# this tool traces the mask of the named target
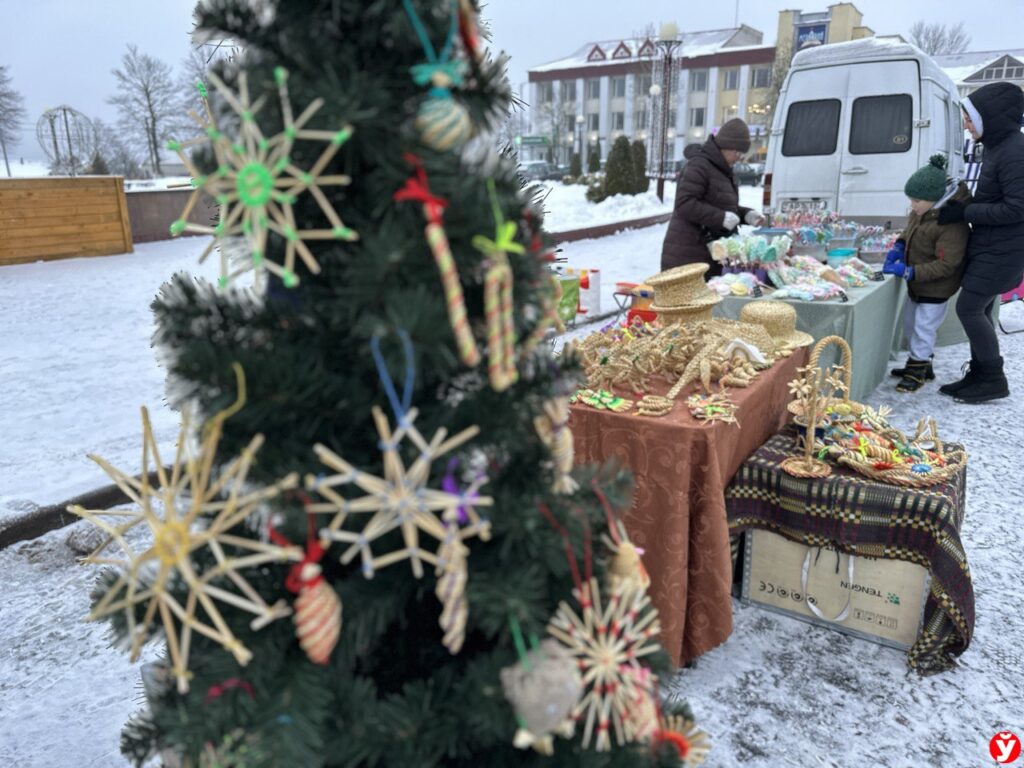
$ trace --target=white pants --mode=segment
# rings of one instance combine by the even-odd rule
[[[944,318],[948,302],[936,303],[918,303],[908,296],[905,304],[903,317],[904,334],[908,342],[910,358],[921,361],[928,361],[933,354],[937,332]]]

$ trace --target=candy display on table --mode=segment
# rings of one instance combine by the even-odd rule
[[[761,283],[766,284],[768,280],[767,271],[788,253],[791,247],[791,238],[786,235],[768,237],[763,235],[738,235],[713,241],[709,247],[713,259],[722,264],[723,274],[740,273],[753,273]]]
[[[708,287],[723,297],[727,296],[758,297],[762,295],[762,283],[755,274],[748,272],[729,273],[708,280]]]

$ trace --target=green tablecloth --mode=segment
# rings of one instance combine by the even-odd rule
[[[784,300],[796,307],[797,328],[811,335],[817,340],[830,335],[840,336],[850,344],[853,357],[853,374],[850,398],[862,402],[886,376],[891,355],[898,356],[902,343],[902,310],[906,297],[904,280],[888,276],[884,282],[873,282],[862,288],[847,289],[849,302],[834,300],[815,302]],[[966,338],[954,311],[955,297],[948,305],[947,315],[938,333],[937,344],[941,346],[963,342]],[[715,315],[738,320],[743,306],[754,299],[729,296],[715,307]],[[834,350],[825,352],[821,359],[822,364],[830,365],[838,359]]]

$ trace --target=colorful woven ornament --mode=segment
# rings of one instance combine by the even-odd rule
[[[445,44],[438,55],[410,0],[403,0],[403,4],[428,59],[427,63],[414,66],[411,70],[414,81],[421,86],[432,85],[427,98],[421,105],[417,113],[415,124],[423,144],[437,151],[444,152],[460,149],[472,135],[473,129],[467,108],[452,97],[451,87],[461,85],[463,78],[463,62],[450,60],[459,23],[458,0],[451,0],[451,23]]]
[[[478,234],[473,239],[473,245],[487,257],[488,265],[484,280],[484,305],[487,328],[488,374],[492,388],[499,392],[506,390],[518,380],[515,351],[516,336],[514,322],[512,293],[513,275],[507,254],[524,254],[526,249],[514,240],[517,227],[515,222],[505,221],[498,202],[493,179],[488,179],[487,183],[495,224],[495,235],[494,240]]]
[[[566,495],[574,493],[579,486],[571,475],[574,464],[574,440],[569,424],[569,399],[565,397],[556,397],[544,402],[544,413],[534,418],[535,428],[542,441],[551,451],[556,476],[551,490],[557,494]]]
[[[240,126],[234,138],[221,131],[208,104],[206,86],[197,83],[206,115],[189,112],[204,134],[185,142],[169,141],[168,148],[178,154],[192,178],[194,190],[179,218],[169,227],[172,237],[187,231],[215,236],[199,257],[200,264],[217,245],[234,236],[244,236],[251,251],[251,262],[233,272],[229,266],[227,249],[221,247],[221,288],[246,269],[266,270],[280,277],[285,286],[291,288],[300,284],[295,268],[297,256],[311,273],[318,274],[321,268],[305,241],[332,240],[350,242],[358,240],[358,234],[344,224],[321,188],[348,185],[352,180],[346,175],[324,175],[325,168],[354,132],[352,126],[345,125],[339,130],[312,130],[305,127],[325,102],[318,98],[296,118],[293,114],[287,88],[288,72],[280,66],[274,72],[285,130],[269,138],[263,135],[255,118],[263,103],[263,98],[251,103],[245,71],[239,73],[239,94],[235,94],[212,72],[207,76],[238,117]],[[330,224],[330,228],[300,230],[292,207],[302,192],[309,192]],[[296,167],[290,157],[297,140],[325,141],[328,145],[308,172]],[[220,204],[219,222],[213,227],[188,221],[189,215],[204,193]],[[218,162],[218,170],[206,176],[200,173],[185,149],[209,141]],[[267,243],[270,232],[279,235],[287,244],[281,265],[268,258]]]
[[[574,404],[579,402],[600,410],[609,410],[615,412],[623,412],[628,410],[633,406],[633,402],[618,396],[611,392],[604,390],[581,389],[570,397],[570,403]]]
[[[449,319],[455,338],[460,359],[466,366],[476,366],[480,361],[480,354],[468,322],[463,292],[458,272],[442,222],[443,213],[448,204],[446,199],[431,194],[426,173],[419,157],[406,153],[405,158],[415,169],[414,176],[407,181],[404,187],[393,196],[396,201],[414,201],[422,203],[424,215],[427,221],[425,235],[441,277]]]

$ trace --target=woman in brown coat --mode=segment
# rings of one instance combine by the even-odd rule
[[[748,126],[741,119],[732,119],[725,123],[715,136],[709,138],[705,144],[692,153],[678,181],[673,212],[663,245],[661,264],[662,271],[689,263],[705,263],[709,265],[708,277],[721,273],[721,267],[711,259],[707,245],[710,241],[732,234],[741,221],[752,226],[758,224],[764,219],[759,212],[739,205],[738,189],[732,174],[732,167],[749,150],[751,141]]]

